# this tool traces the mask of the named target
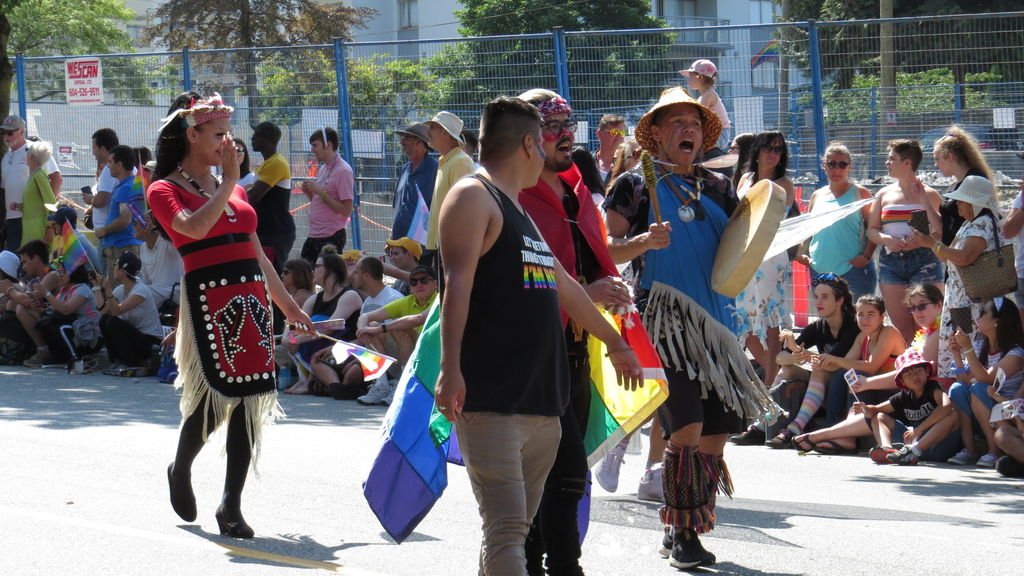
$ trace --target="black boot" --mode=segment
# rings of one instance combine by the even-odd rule
[[[182,478],[181,475],[175,475],[174,470],[174,462],[167,467],[167,473],[170,491],[170,498],[172,507],[182,520],[189,522],[195,521],[197,517],[197,506],[195,496],[191,484],[190,478]]]
[[[216,518],[221,534],[237,538],[253,538],[254,532],[244,519],[240,509],[241,495],[244,488],[251,459],[252,449],[246,429],[245,406],[241,404],[233,410],[229,420],[226,446],[227,464],[222,502],[216,513]]]
[[[701,566],[710,566],[716,563],[716,557],[702,546],[696,531],[689,529],[676,529],[673,541],[673,546],[670,558],[670,565],[679,569],[689,569]]]

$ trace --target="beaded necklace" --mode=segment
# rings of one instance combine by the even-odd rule
[[[201,185],[184,170],[182,166],[178,163],[177,167],[177,171],[181,177],[185,179],[196,191],[200,195],[207,199],[212,199],[211,195],[207,193]],[[225,203],[224,212],[227,217],[228,222],[233,223],[237,221],[237,216],[229,203]],[[220,179],[214,176],[214,179],[217,185],[215,189],[219,187],[221,183]]]
[[[685,223],[692,222],[694,219],[702,221],[705,217],[705,212],[701,203],[702,178],[695,176],[695,193],[690,191],[686,186],[685,182],[679,183],[676,182],[673,174],[665,170],[665,175],[659,177],[659,180],[665,180],[669,189],[679,201],[681,205],[677,211],[677,215],[680,220]],[[688,198],[684,197],[683,192],[685,192]]]

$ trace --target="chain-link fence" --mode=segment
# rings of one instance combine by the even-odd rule
[[[596,150],[595,130],[602,114],[621,114],[631,128],[664,88],[686,82],[677,72],[699,58],[714,60],[719,70],[717,89],[732,120],[731,134],[778,129],[788,136],[791,173],[807,195],[822,180],[819,157],[830,140],[844,141],[854,153],[855,177],[870,184],[885,174],[885,142],[896,137],[920,138],[927,149],[954,121],[965,125],[976,135],[992,167],[1014,177],[1022,169],[1014,152],[1024,148],[1024,12],[1005,14],[846,22],[708,26],[622,31],[570,32],[464,39],[384,42],[101,56],[105,97],[103,106],[68,106],[64,98],[63,57],[17,58],[17,110],[30,121],[29,131],[55,143],[70,196],[95,178],[96,165],[90,153],[90,134],[102,127],[114,128],[126,145],[154,147],[158,123],[174,96],[187,86],[203,93],[218,91],[236,108],[235,133],[248,144],[253,126],[265,120],[277,123],[284,135],[278,150],[290,160],[294,186],[317,171],[307,138],[322,125],[337,126],[342,134],[344,154],[357,173],[358,216],[349,227],[352,244],[379,255],[390,231],[394,185],[404,162],[394,130],[447,109],[461,116],[468,129],[478,129],[481,107],[493,97],[539,87],[555,89],[571,99],[578,118],[577,141]],[[301,245],[306,229],[305,196],[297,192],[292,201]],[[692,24],[722,23],[696,19]]]

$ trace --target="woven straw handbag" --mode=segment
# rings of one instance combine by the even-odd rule
[[[960,276],[968,296],[975,302],[982,302],[1014,292],[1017,288],[1017,273],[1015,266],[1014,245],[1005,243],[1000,246],[999,232],[993,216],[994,231],[996,248],[983,253],[973,264],[967,266],[959,267]]]

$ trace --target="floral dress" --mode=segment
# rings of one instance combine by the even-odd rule
[[[939,333],[938,368],[939,378],[954,378],[953,368],[954,358],[949,346],[957,329],[951,317],[951,309],[970,307],[974,321],[980,316],[982,308],[981,303],[974,303],[967,294],[961,276],[961,270],[955,265],[947,261],[947,276],[944,304],[942,309]],[[985,252],[995,249],[995,240],[996,228],[993,219],[986,214],[964,223],[954,237],[951,248],[962,250],[969,237],[980,237],[986,241]]]

